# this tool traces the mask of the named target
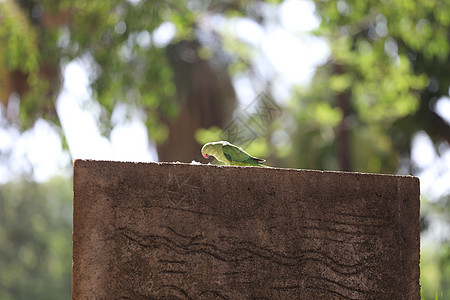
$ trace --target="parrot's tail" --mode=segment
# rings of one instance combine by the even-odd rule
[[[262,164],[258,164],[259,168],[260,167],[273,168],[270,166]]]

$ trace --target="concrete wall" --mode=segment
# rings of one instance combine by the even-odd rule
[[[132,163],[76,160],[74,169],[73,295],[73,299],[419,299],[419,183],[416,177],[249,167],[225,167],[171,163]]]

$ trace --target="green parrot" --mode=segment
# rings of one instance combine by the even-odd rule
[[[207,143],[202,147],[201,152],[204,158],[208,158],[212,156],[222,164],[226,165],[243,166],[252,166],[269,167],[262,164],[266,160],[258,158],[252,156],[246,152],[240,147],[234,145],[226,141],[219,141],[217,142],[213,142]]]

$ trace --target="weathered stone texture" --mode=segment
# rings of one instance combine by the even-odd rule
[[[76,160],[74,169],[73,295],[73,299],[419,299],[419,183],[416,177],[249,167],[225,167],[171,163],[131,163]]]

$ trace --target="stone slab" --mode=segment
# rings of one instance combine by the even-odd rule
[[[419,181],[416,177],[353,173],[249,167],[231,167],[174,163],[140,163],[76,160],[74,166],[73,285],[73,299],[420,299],[419,274]]]

